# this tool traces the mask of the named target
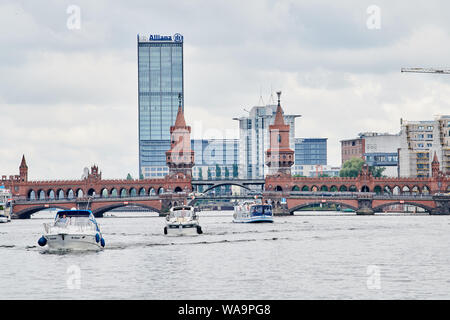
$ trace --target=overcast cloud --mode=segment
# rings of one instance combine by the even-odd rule
[[[168,34],[181,33],[184,37],[185,105],[186,121],[193,126],[196,137],[213,135],[219,128],[223,132],[232,128],[237,137],[238,123],[231,118],[246,114],[243,110],[258,104],[261,91],[264,101],[268,102],[271,88],[283,91],[282,104],[286,113],[303,115],[296,122],[296,137],[328,137],[328,164],[340,165],[340,140],[354,137],[362,131],[398,132],[400,118],[411,120],[430,120],[435,114],[450,114],[450,75],[400,74],[400,67],[448,67],[450,54],[450,3],[446,1],[271,1],[267,0],[243,1],[225,0],[158,1],[146,0],[126,1],[48,0],[36,1],[0,0],[0,174],[17,174],[22,153],[27,157],[30,179],[80,178],[83,168],[95,163],[99,165],[104,177],[125,178],[128,172],[138,177],[137,62],[136,33]],[[81,10],[81,28],[76,30],[67,29],[67,7],[76,4]],[[369,16],[366,11],[371,4],[381,8],[381,29],[368,29],[366,23]]]

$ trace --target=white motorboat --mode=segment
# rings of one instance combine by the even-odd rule
[[[190,206],[186,206],[176,206],[171,208],[169,214],[166,218],[166,225],[164,228],[164,234],[169,235],[192,235],[203,234],[202,229],[199,223],[198,217],[195,212],[194,207]]]
[[[10,191],[3,186],[0,186],[0,223],[6,223],[11,221],[12,203],[12,195]]]
[[[258,204],[254,202],[246,202],[238,204],[234,207],[233,222],[238,223],[272,223],[273,219],[272,206],[268,204]]]
[[[105,246],[105,241],[99,227],[93,214],[90,210],[64,210],[62,211],[58,211],[53,222],[51,223],[44,223],[45,234],[38,240],[38,243],[41,247],[47,245],[49,250],[98,250]]]

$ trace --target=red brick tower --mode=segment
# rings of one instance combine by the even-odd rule
[[[433,160],[431,164],[432,170],[432,177],[437,177],[439,174],[439,169],[440,165],[438,160],[436,152],[435,151]]]
[[[186,125],[183,110],[181,104],[181,94],[179,94],[179,108],[174,126],[170,126],[171,142],[171,149],[166,152],[166,162],[169,168],[169,175],[181,172],[187,176],[192,176],[192,168],[194,165],[194,151],[191,150],[191,141],[190,139],[191,127]]]
[[[294,164],[294,152],[291,148],[290,150],[289,135],[290,126],[285,124],[283,115],[283,111],[280,104],[280,99],[281,91],[277,92],[278,98],[278,104],[274,124],[269,126],[270,136],[270,148],[266,152],[266,164],[269,168],[269,175],[277,174],[278,173],[290,175],[291,171],[290,167]]]
[[[19,169],[20,177],[20,181],[28,181],[28,167],[26,163],[26,161],[24,155],[23,155]]]

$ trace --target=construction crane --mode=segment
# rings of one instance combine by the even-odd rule
[[[431,73],[446,74],[450,74],[450,69],[444,69],[426,68],[401,68],[401,72],[421,73]]]

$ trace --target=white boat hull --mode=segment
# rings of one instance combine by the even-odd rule
[[[49,250],[97,250],[101,249],[101,244],[96,242],[95,235],[75,234],[48,234],[44,236],[47,240],[47,245]]]
[[[251,217],[242,217],[234,218],[233,221],[235,223],[273,223],[273,217],[271,216],[255,216]]]
[[[189,226],[178,224],[168,224],[166,225],[167,235],[170,236],[184,236],[182,235],[190,236],[194,236],[199,234],[197,229],[198,225]]]
[[[5,217],[4,216],[0,217],[0,223],[4,223],[11,222],[11,219],[9,217]]]

